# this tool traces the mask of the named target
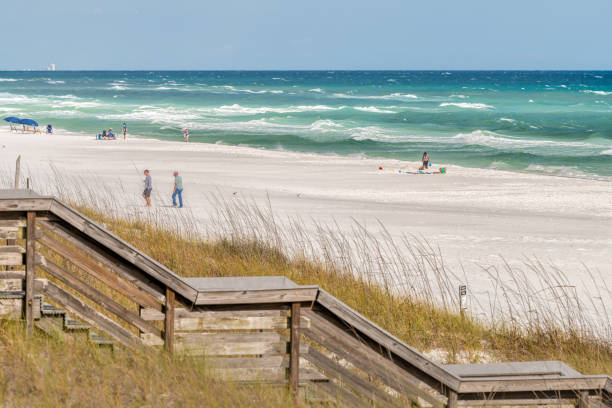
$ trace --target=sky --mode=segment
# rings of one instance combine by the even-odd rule
[[[208,0],[30,0],[3,2],[0,32],[4,47],[0,60],[0,69],[40,69],[54,63],[59,70],[218,70],[398,69],[403,70],[436,69],[446,70],[477,69],[581,69],[612,70],[612,0],[461,0],[372,0]]]

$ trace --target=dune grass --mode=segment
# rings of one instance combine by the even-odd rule
[[[167,353],[152,348],[130,350],[129,353],[99,348],[86,342],[56,339],[37,334],[29,339],[25,338],[23,325],[14,322],[2,321],[0,325],[0,356],[2,368],[0,372],[0,400],[3,407],[187,407],[281,407],[304,406],[300,403],[294,403],[283,387],[276,388],[253,385],[248,386],[215,380],[208,372],[204,361],[178,357],[171,358]]]
[[[587,335],[589,331],[577,331],[571,326],[525,324],[509,320],[493,325],[469,317],[463,318],[451,309],[437,306],[435,302],[405,294],[388,284],[362,275],[358,276],[322,263],[298,257],[285,255],[268,242],[229,234],[225,239],[209,240],[191,229],[157,226],[154,219],[139,218],[131,219],[104,215],[91,208],[80,206],[80,210],[93,219],[104,224],[108,229],[182,276],[248,276],[283,275],[300,284],[318,285],[410,345],[425,353],[433,353],[443,363],[505,361],[560,360],[586,374],[612,373],[612,345],[609,339]]]

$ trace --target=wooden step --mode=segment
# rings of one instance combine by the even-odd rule
[[[62,309],[56,307],[48,303],[44,302],[42,304],[41,310],[41,314],[44,316],[62,316],[66,315],[66,311]]]
[[[90,334],[90,341],[94,344],[100,346],[108,346],[113,347],[115,343],[111,340],[96,333],[92,332]]]
[[[91,327],[91,326],[84,324],[79,321],[72,319],[68,317],[64,317],[64,330],[69,331],[89,331]]]

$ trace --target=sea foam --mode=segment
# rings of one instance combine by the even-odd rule
[[[494,107],[493,106],[481,103],[476,103],[458,102],[454,103],[450,102],[444,102],[446,103],[442,103],[438,106],[443,107],[451,106],[455,107],[467,109],[494,109]]]
[[[371,106],[367,106],[369,107],[354,107],[355,111],[356,110],[367,112],[375,113],[392,114],[396,112],[388,110],[387,110],[376,108],[378,107]]]
[[[612,95],[612,92],[603,91],[599,90],[584,90],[581,92],[588,93],[604,96]]]

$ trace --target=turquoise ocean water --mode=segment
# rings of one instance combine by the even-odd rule
[[[181,141],[181,127],[189,127],[192,142],[244,145],[260,148],[418,161],[423,151],[429,152],[434,163],[449,163],[472,167],[518,170],[573,176],[612,178],[612,72],[569,72],[382,71],[248,72],[0,72],[0,116],[32,117],[42,125],[50,123],[57,128],[94,135],[105,127],[119,130],[122,120],[127,122],[130,135]]]

